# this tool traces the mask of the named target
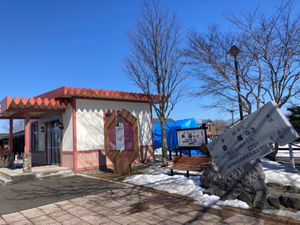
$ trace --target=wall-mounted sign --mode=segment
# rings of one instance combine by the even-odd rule
[[[259,110],[240,122],[217,138],[215,141],[207,146],[219,173],[222,175],[227,175],[237,168],[242,166],[249,161],[257,159],[266,155],[273,151],[273,150],[270,144],[276,141],[280,145],[285,145],[299,138],[297,133],[283,113],[280,110],[276,103],[272,102],[268,102]]]
[[[202,128],[193,128],[189,129],[178,129],[177,131],[178,147],[197,147],[201,146],[201,144],[206,143],[205,130]]]
[[[116,150],[120,151],[129,150],[133,151],[134,147],[133,128],[134,127],[130,124],[127,124],[119,123],[118,126],[114,127],[110,127],[108,130],[109,138],[109,144],[110,150]]]

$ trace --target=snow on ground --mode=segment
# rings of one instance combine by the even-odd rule
[[[266,183],[278,183],[287,186],[294,186],[298,188],[300,188],[300,174],[298,170],[288,165],[283,164],[265,159],[260,160],[262,161],[263,170],[265,174],[265,179]]]
[[[218,208],[221,205],[227,205],[242,208],[250,208],[245,202],[236,199],[223,201],[217,196],[204,194],[203,190],[200,186],[200,179],[201,173],[195,172],[189,173],[194,176],[188,178],[183,175],[168,176],[169,170],[162,169],[159,164],[157,164],[145,170],[144,174],[130,176],[126,178],[125,182],[153,188],[159,190],[190,197],[194,199],[198,203],[205,206]],[[262,164],[266,179],[266,183],[272,182],[279,183],[283,185],[290,185],[300,188],[300,174],[298,170],[287,165],[285,165],[265,159],[262,159]],[[263,210],[266,213],[282,216],[287,216],[296,219],[300,219],[300,211],[294,212],[283,210]]]
[[[170,176],[167,174],[170,170],[164,170],[160,168],[160,165],[156,165],[147,169],[144,174],[130,176],[125,179],[125,183],[126,182],[134,184],[153,188],[159,190],[190,197],[194,199],[198,203],[205,206],[212,207],[217,207],[220,205],[228,205],[241,208],[250,208],[245,202],[238,200],[231,200],[221,201],[219,196],[203,194],[202,189],[200,186],[200,176],[192,176],[188,178],[183,175],[178,175]]]

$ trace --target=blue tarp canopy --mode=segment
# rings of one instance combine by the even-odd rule
[[[178,145],[177,134],[176,130],[179,129],[195,128],[199,128],[200,127],[194,118],[188,118],[190,119],[177,120],[179,121],[171,122],[166,122],[166,126],[165,124],[166,129],[168,146],[172,151],[175,151]],[[158,122],[153,124],[154,142],[154,149],[157,149],[162,147],[162,137],[161,126]],[[197,150],[193,150],[191,151],[192,155],[200,155],[204,154],[201,151]]]

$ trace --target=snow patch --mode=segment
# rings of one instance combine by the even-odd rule
[[[134,184],[153,188],[158,190],[189,197],[193,198],[196,202],[200,204],[205,206],[214,207],[218,208],[219,205],[229,205],[234,207],[245,208],[250,208],[246,203],[236,199],[234,200],[228,200],[224,201],[220,200],[220,197],[213,195],[208,195],[203,193],[202,190],[203,190],[200,186],[200,176],[193,176],[188,178],[183,175],[177,175],[171,176],[167,175],[168,171],[161,169],[158,165],[151,167],[145,171],[145,174],[135,175],[127,177],[124,182],[126,182]]]
[[[262,159],[262,165],[265,176],[265,182],[268,183],[277,183],[281,184],[285,186],[293,186],[299,188],[300,188],[300,175],[298,170],[288,165],[283,164],[265,159]]]

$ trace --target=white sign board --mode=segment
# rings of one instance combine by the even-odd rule
[[[205,134],[204,129],[200,128],[195,128],[193,129],[187,129],[177,130],[178,147],[197,147],[201,146],[201,144],[205,143]]]
[[[116,150],[120,150],[121,151],[125,150],[125,144],[124,129],[124,125],[125,124],[121,123],[117,126],[116,127]]]
[[[220,136],[208,146],[209,151],[220,175],[224,176],[230,173],[237,168],[242,166],[249,161],[257,159],[266,155],[273,151],[269,144],[277,141],[279,145],[284,145],[296,140],[299,136],[286,117],[279,109],[276,103],[272,102],[269,102],[260,109],[230,129]]]

